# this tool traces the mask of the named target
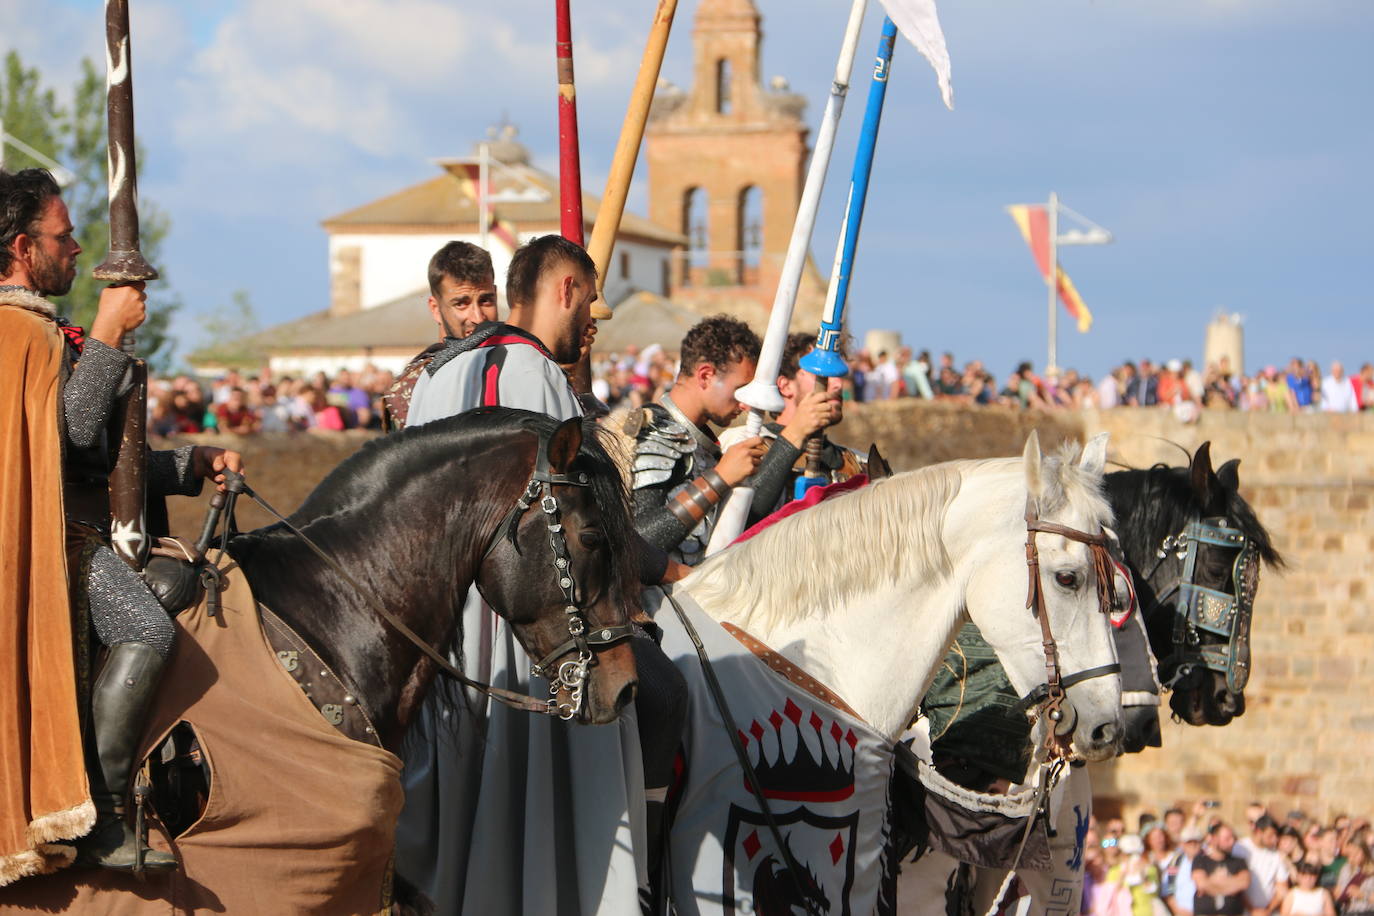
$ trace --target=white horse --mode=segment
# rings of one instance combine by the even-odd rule
[[[706,645],[725,687],[737,731],[783,835],[784,850],[741,785],[749,786],[720,731],[724,723],[700,681],[697,657],[667,603],[654,614],[666,632],[664,647],[688,676],[693,692],[685,777],[676,794],[676,818],[669,838],[673,901],[682,912],[769,912],[762,888],[784,906],[866,912],[879,904],[885,824],[884,813],[892,746],[915,716],[919,703],[963,620],[972,619],[999,655],[1018,693],[1029,695],[1047,679],[1041,624],[1028,607],[1027,515],[1093,536],[1112,520],[1101,490],[1107,437],[1097,437],[1078,455],[1043,456],[1033,432],[1021,458],[951,462],[892,477],[794,515],[707,561],[671,593]],[[1094,557],[1088,545],[1060,534],[1036,534],[1041,589],[1063,676],[1116,665],[1109,619],[1099,604]],[[1058,730],[1078,757],[1096,761],[1114,755],[1121,732],[1120,679],[1108,672],[1070,685]],[[783,695],[759,698],[769,680]]]

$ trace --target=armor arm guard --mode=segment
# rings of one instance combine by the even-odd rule
[[[753,525],[771,513],[792,477],[794,464],[803,452],[781,435],[772,442],[753,477],[755,493],[747,525]]]
[[[188,445],[172,450],[149,450],[147,461],[147,485],[149,496],[199,496],[204,482],[194,474],[193,446]]]
[[[87,339],[82,353],[63,389],[63,411],[68,442],[76,448],[85,449],[96,445],[105,433],[112,414],[114,402],[124,381],[131,359],[128,355],[97,340]]]
[[[637,488],[633,493],[636,528],[646,540],[667,550],[676,548],[730,491],[715,470],[709,470],[704,474],[696,478],[670,496],[671,481],[664,484]]]

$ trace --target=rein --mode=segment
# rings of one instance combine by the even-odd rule
[[[1038,706],[1049,723],[1045,740],[1045,749],[1049,757],[1068,757],[1068,742],[1057,735],[1055,727],[1063,718],[1062,705],[1069,687],[1093,678],[1121,673],[1119,661],[1061,676],[1057,644],[1052,633],[1040,573],[1040,564],[1036,537],[1038,533],[1054,534],[1088,545],[1092,553],[1099,609],[1109,615],[1115,604],[1115,574],[1108,548],[1109,540],[1104,530],[1095,535],[1055,523],[1041,520],[1034,501],[1028,498],[1024,517],[1027,529],[1026,554],[1029,582],[1026,606],[1040,622],[1047,675],[1046,682],[1023,698],[1020,705],[1026,709]]]

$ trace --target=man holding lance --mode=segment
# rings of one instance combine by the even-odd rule
[[[639,676],[639,693],[616,727],[591,728],[476,703],[466,696],[429,698],[408,737],[403,782],[408,796],[397,830],[397,872],[423,889],[442,913],[523,911],[635,913],[648,868],[645,791],[667,787],[685,716],[685,686],[678,671],[644,632],[632,640]],[[450,336],[435,350],[414,384],[407,425],[416,426],[482,406],[518,407],[565,419],[585,414],[560,364],[574,363],[589,336],[597,273],[583,248],[561,237],[550,235],[531,240],[514,254],[507,277],[508,323],[485,321],[464,338]],[[464,668],[478,679],[512,690],[528,691],[530,662],[504,622],[485,607],[474,591],[463,612]],[[640,563],[642,581],[655,582],[684,571],[661,553],[646,549]],[[547,823],[528,823],[528,811],[553,811]]]
[[[814,435],[820,440],[819,470],[823,483],[837,483],[867,471],[867,457],[850,448],[833,442],[825,435],[824,428],[841,422],[843,405],[840,395],[842,380],[838,378],[827,379],[814,375],[799,366],[800,359],[814,348],[816,335],[804,332],[788,334],[782,355],[776,384],[785,406],[774,420],[763,424],[761,431],[764,438],[774,440],[796,422],[804,409],[814,411],[820,421],[830,417]],[[787,485],[772,507],[761,507],[757,493],[755,497],[755,509],[775,511],[796,496],[793,485],[797,477],[805,472],[805,459],[794,464]],[[721,442],[726,448],[748,435],[745,427],[733,427],[721,435]],[[825,398],[810,398],[819,391]]]
[[[90,627],[109,655],[89,691],[91,710],[85,745],[95,817],[50,835],[39,843],[90,834],[78,844],[78,863],[131,870],[139,843],[123,816],[138,738],[175,634],[171,619],[140,576],[111,550],[110,491],[112,413],[125,390],[131,358],[119,349],[121,339],[145,320],[143,283],[110,287],[101,294],[98,312],[88,336],[58,317],[46,297],[68,293],[80,250],[58,185],[46,170],[32,169],[0,175],[0,444],[0,528],[4,557],[38,562],[53,575],[62,569],[62,557],[32,548],[40,542],[51,544],[51,526],[65,527],[66,561],[75,612],[70,623],[51,615],[66,617],[67,582],[6,581],[0,607],[27,631],[8,632],[6,652],[51,635],[38,630],[51,626],[69,635],[67,646],[49,645],[51,652],[78,652],[67,690],[75,694],[78,676],[85,691]],[[152,495],[198,495],[203,478],[222,482],[225,468],[242,472],[239,454],[203,445],[147,454],[148,481]],[[27,740],[0,737],[5,756],[28,751],[34,786],[61,776],[38,770],[65,762],[36,759]],[[143,867],[152,870],[176,867],[169,854],[144,850]],[[0,884],[4,883],[15,848],[0,849]],[[18,811],[5,798],[4,828]],[[30,646],[30,684],[34,684]]]
[[[724,451],[710,425],[728,426],[742,410],[735,391],[753,379],[761,341],[746,324],[724,314],[699,321],[685,336],[680,347],[680,369],[675,385],[659,402],[611,420],[623,435],[634,438],[632,483],[636,525],[645,539],[689,566],[701,562],[723,498],[751,475],[756,492],[752,522],[763,518],[779,502],[807,437],[835,421],[838,405],[825,390],[813,391],[800,399],[787,426],[780,429],[771,448],[760,436],[744,436]]]

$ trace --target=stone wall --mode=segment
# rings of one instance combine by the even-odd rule
[[[1244,803],[1259,797],[1283,812],[1294,806],[1320,816],[1345,811],[1374,815],[1374,677],[1374,616],[1368,608],[1374,575],[1374,416],[1279,415],[1205,412],[1197,424],[1179,425],[1168,411],[1147,409],[1041,414],[990,408],[974,410],[908,401],[852,408],[836,438],[861,447],[875,441],[897,470],[905,470],[952,458],[1019,454],[1029,430],[1036,427],[1046,448],[1104,430],[1111,433],[1111,459],[1136,467],[1183,461],[1176,444],[1190,450],[1210,439],[1214,463],[1241,457],[1241,485],[1289,563],[1286,571],[1264,573],[1253,625],[1254,672],[1247,690],[1247,714],[1224,728],[1198,728],[1164,722],[1164,747],[1094,769],[1100,809],[1159,810],[1179,801],[1215,796],[1224,803],[1224,816],[1240,820]],[[284,512],[294,509],[326,472],[370,437],[365,433],[268,437],[197,436],[193,439],[238,448],[246,453],[255,487]],[[180,532],[198,531],[203,501],[175,500],[173,519]],[[240,512],[244,528],[268,522],[254,506]]]
[[[1374,575],[1374,415],[1277,415],[1206,411],[1197,424],[1181,425],[1164,409],[1127,409],[1051,415],[993,410],[972,411],[917,403],[887,403],[852,412],[839,436],[856,445],[876,440],[896,469],[909,469],[949,458],[1017,454],[1030,427],[1039,427],[1043,445],[1104,431],[1111,433],[1111,459],[1136,468],[1184,460],[1176,444],[1190,450],[1210,439],[1214,464],[1241,457],[1242,494],[1253,504],[1288,564],[1286,571],[1264,573],[1252,627],[1254,671],[1246,691],[1248,712],[1225,728],[1200,728],[1164,721],[1164,747],[1095,767],[1095,792],[1102,810],[1121,808],[1129,816],[1208,796],[1224,802],[1223,816],[1239,821],[1249,799],[1263,799],[1281,812],[1298,807],[1317,817],[1342,812],[1374,814],[1374,617],[1369,607]]]

